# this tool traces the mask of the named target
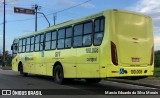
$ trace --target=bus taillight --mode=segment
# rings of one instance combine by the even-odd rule
[[[111,50],[112,62],[114,65],[118,65],[118,61],[117,52],[116,46],[112,41],[111,44]]]
[[[153,56],[154,52],[154,48],[153,46],[151,50],[151,54],[150,65],[154,64],[153,63]]]

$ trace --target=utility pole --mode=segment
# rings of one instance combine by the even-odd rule
[[[38,6],[39,5],[35,4],[35,32],[37,32],[37,12]]]
[[[40,10],[41,8],[41,6],[38,6],[36,3],[35,5],[33,5],[34,10],[35,8],[35,33],[37,30],[37,10]]]
[[[3,22],[4,20],[3,25],[3,62],[2,66],[5,66],[5,0],[4,1],[4,18]]]
[[[57,23],[55,22],[56,20],[56,14],[58,13],[54,13],[53,16],[54,25]]]

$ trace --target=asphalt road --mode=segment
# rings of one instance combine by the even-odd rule
[[[68,91],[70,90],[72,91],[77,90],[81,93],[87,93],[90,95],[54,95],[55,97],[48,95],[49,96],[45,96],[45,98],[64,98],[62,97],[69,98],[84,98],[84,96],[90,98],[119,98],[123,97],[122,98],[126,97],[135,98],[135,95],[99,95],[92,95],[97,93],[98,94],[98,90],[94,90],[97,89],[156,89],[154,88],[147,87],[141,86],[128,84],[115,82],[108,81],[104,81],[104,80],[97,84],[87,84],[85,81],[81,80],[76,80],[66,84],[67,85],[59,85],[53,82],[53,80],[51,77],[47,77],[34,75],[30,75],[27,77],[23,77],[19,75],[19,73],[11,71],[12,70],[1,70],[0,68],[0,89],[60,89],[58,90],[67,89]],[[44,96],[0,96],[0,98],[12,98],[25,97],[40,98],[44,98]],[[136,97],[144,98],[148,98],[152,97],[153,98],[153,96],[158,98],[160,96],[156,95],[136,95]]]

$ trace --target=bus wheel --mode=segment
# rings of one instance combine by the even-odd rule
[[[53,76],[54,74],[54,82],[58,84],[64,84],[65,81],[64,76],[63,68],[59,65],[57,65],[54,69]]]
[[[85,79],[87,83],[98,83],[103,79],[97,78],[87,78],[89,79]]]
[[[28,73],[24,73],[23,70],[23,65],[20,65],[20,75],[24,76],[24,77],[28,75]]]

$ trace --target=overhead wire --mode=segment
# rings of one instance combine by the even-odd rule
[[[60,13],[67,10],[74,8],[89,2],[93,0],[88,0],[84,2],[78,4],[65,9],[57,11],[52,13],[46,14],[46,16],[48,16],[52,15],[56,13],[56,14],[59,13]],[[36,18],[28,18],[28,19],[14,20],[6,21],[9,22],[18,22],[23,21],[32,20]],[[42,18],[44,16],[38,16],[40,17],[36,17],[38,18]]]

